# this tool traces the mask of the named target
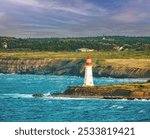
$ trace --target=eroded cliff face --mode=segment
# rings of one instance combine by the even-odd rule
[[[136,67],[138,68],[133,67],[135,68],[125,67],[120,67],[104,66],[106,67],[99,68],[95,68],[95,74],[98,74],[98,76],[106,77],[110,77],[123,78],[127,78],[125,77],[130,78],[149,78],[150,76],[150,69],[146,68],[144,69]]]
[[[83,66],[84,61],[82,60],[59,60],[55,59],[55,60],[48,59],[40,60],[29,60],[25,59],[13,60],[8,60],[0,59],[0,73],[9,73],[26,74],[48,74],[65,75],[81,75],[83,73],[84,65]]]
[[[27,74],[46,74],[65,75],[70,75],[83,76],[84,74],[84,70],[85,60],[81,59],[64,60],[56,59],[15,59],[11,60],[5,59],[0,59],[0,73],[8,73]],[[120,77],[139,78],[149,78],[150,76],[150,68],[146,67],[145,68],[135,67],[129,66],[131,67],[125,66],[116,66],[112,64],[108,64],[110,63],[103,65],[99,64],[95,64],[98,62],[94,61],[93,64],[93,73],[95,77],[115,77],[119,78]]]

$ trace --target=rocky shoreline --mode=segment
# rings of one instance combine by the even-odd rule
[[[67,59],[69,60],[63,59],[14,59],[6,59],[2,58],[1,60],[0,58],[0,73],[9,74],[9,73],[24,74],[43,74],[62,75],[84,76],[84,72],[85,60],[83,59]],[[124,78],[150,78],[150,70],[149,66],[141,67],[138,63],[135,68],[135,65],[134,67],[130,64],[126,63],[128,60],[113,61],[107,60],[104,65],[100,62],[95,60],[94,62],[93,60],[93,75],[96,77],[105,77]],[[149,60],[147,64],[148,66],[150,61]],[[131,62],[133,61],[134,63],[134,60],[130,60]],[[142,63],[142,61],[139,62]]]
[[[40,93],[33,94],[34,97],[61,97],[78,98],[91,98],[108,99],[126,99],[130,100],[137,99],[145,99],[149,100],[150,98],[150,81],[149,81],[145,83],[140,83],[122,84],[115,85],[103,86],[94,86],[90,87],[76,86],[72,86],[68,87],[68,89],[62,93],[53,94],[49,95],[46,96]]]

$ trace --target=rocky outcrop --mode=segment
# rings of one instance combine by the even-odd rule
[[[111,87],[113,86],[102,86],[86,87],[69,87],[63,94],[64,98],[66,94],[66,96],[77,97],[86,97],[90,98],[94,97],[98,98],[115,99],[136,99],[134,98],[141,99],[150,99],[150,88],[145,90],[146,89],[140,89],[137,87],[139,86],[134,84],[129,87],[124,85],[118,85]],[[147,88],[148,85],[150,85],[150,84],[148,84],[143,86],[145,87],[143,88]],[[133,88],[134,86],[134,90]]]
[[[150,99],[150,83],[139,83],[135,84],[135,83],[133,84],[122,84],[107,86],[102,86],[84,87],[83,86],[77,87],[69,87],[63,94],[64,96],[79,97],[95,97],[99,98],[116,99],[136,99],[134,98],[141,99]]]
[[[36,94],[31,95],[34,97],[44,97],[44,95],[40,93],[36,93]]]
[[[140,83],[134,84],[136,83],[132,84],[122,84],[107,86],[89,86],[85,87],[81,86],[74,86],[68,87],[68,89],[62,93],[53,94],[45,96],[44,96],[41,94],[35,94],[32,96],[37,97],[62,97],[79,98],[91,98],[108,99],[131,99],[129,100],[136,99],[150,99],[150,83]]]
[[[150,79],[146,82],[149,83],[150,83]]]
[[[84,74],[84,70],[85,60],[81,59],[62,60],[58,59],[0,59],[0,73],[8,73],[27,74],[46,74],[65,75],[70,75],[83,76]],[[115,66],[112,64],[102,64],[104,65],[98,64],[95,60],[93,63],[93,73],[95,77],[112,77],[121,78],[125,77],[130,78],[149,78],[150,76],[150,68],[131,67],[123,66]]]

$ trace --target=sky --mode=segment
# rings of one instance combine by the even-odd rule
[[[22,38],[35,37],[74,37],[89,36],[114,35],[137,36],[150,36],[150,0],[0,0],[0,36],[10,36]]]

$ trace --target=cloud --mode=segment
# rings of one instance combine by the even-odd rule
[[[39,4],[37,0],[5,0],[8,1],[14,4],[24,5],[31,6],[35,6],[40,7],[40,2]]]
[[[58,11],[70,13],[86,16],[96,15],[98,14],[94,11],[100,12],[98,13],[99,15],[106,12],[105,9],[102,8],[92,4],[93,3],[86,3],[85,1],[81,0],[70,0],[72,1],[64,0],[54,0],[56,1],[52,0],[24,0],[26,1],[18,0],[5,0],[11,2],[13,4],[25,6],[30,6],[36,8],[36,7],[38,8],[42,8],[38,10],[41,10],[45,9],[51,11],[56,11],[56,12]],[[92,13],[95,12],[95,14]]]
[[[76,14],[86,16],[97,16],[97,15],[99,16],[105,14],[106,10],[100,7],[96,7],[98,6],[91,4],[93,3],[85,3],[84,1],[80,0],[76,1],[72,1],[74,2],[69,4],[68,2],[67,6],[65,3],[61,3],[60,5],[60,1],[58,1],[55,3],[51,5],[51,8],[55,10],[59,10],[64,12]]]
[[[2,18],[4,14],[3,12],[0,12],[0,18]]]
[[[3,1],[1,0],[0,11],[0,21],[1,35],[5,35],[10,34],[14,36],[19,36],[23,37],[32,36],[40,36],[45,37],[50,35],[53,36],[81,36],[100,35],[104,34],[109,35],[146,35],[150,34],[149,23],[150,25],[150,4],[149,0],[138,0],[134,1],[128,0],[125,1],[121,0],[107,0],[109,1],[103,0],[7,0]]]
[[[13,17],[12,17],[6,13],[4,12],[0,12],[0,22],[1,26],[3,26],[10,22],[14,20]]]
[[[120,9],[117,11],[116,12],[114,15],[112,15],[111,19],[118,22],[123,23],[133,23],[142,22],[146,20],[150,20],[150,14],[149,16],[150,8],[150,2],[147,0],[138,0],[134,1],[127,1],[126,6],[125,6],[121,9]]]
[[[125,11],[127,12],[123,12],[113,16],[112,17],[113,20],[117,21],[123,23],[121,22],[126,23],[132,23],[137,22],[143,20],[146,16],[146,14],[144,13],[140,13],[138,14],[134,12],[130,11]]]

